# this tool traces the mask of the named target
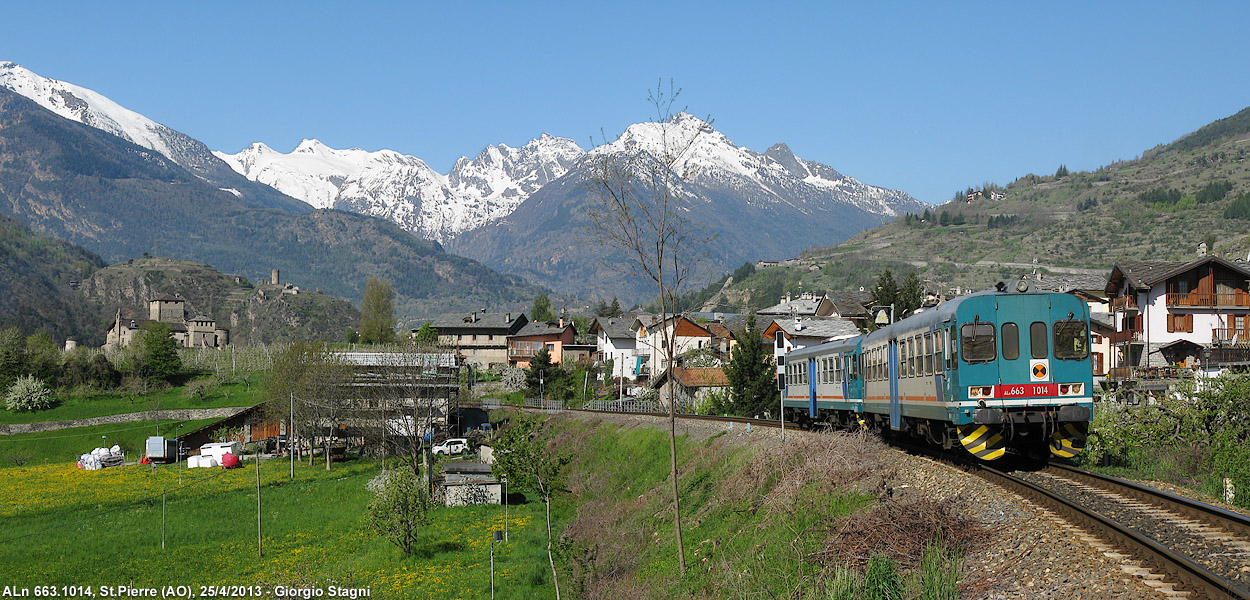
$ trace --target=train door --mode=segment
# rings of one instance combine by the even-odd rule
[[[932,341],[931,356],[933,363],[934,388],[937,403],[946,403],[945,388],[945,367],[943,363],[945,352],[943,348],[944,330],[940,327],[930,327],[929,337]]]
[[[841,373],[840,384],[844,401],[849,403],[851,400],[851,372],[849,355],[843,355],[839,354],[833,359],[838,361],[840,375]]]
[[[901,407],[899,387],[898,339],[890,339],[888,346],[888,369],[890,404],[890,425],[892,429],[897,430],[901,428]]]
[[[998,373],[998,383],[1015,387],[1029,383],[1046,383],[1050,381],[1049,373],[1047,325],[1043,322],[1047,311],[1037,309],[1038,297],[1033,295],[1021,294],[999,297],[996,315],[999,340]]]
[[[808,358],[808,368],[809,406],[809,416],[813,417],[817,417],[817,379],[819,372],[817,368],[818,362],[816,358]]]

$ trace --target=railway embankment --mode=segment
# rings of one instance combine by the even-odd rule
[[[904,590],[916,591],[929,571],[925,558],[935,539],[956,557],[959,598],[993,600],[1018,598],[1125,599],[1181,597],[1148,568],[1045,509],[959,469],[888,448],[868,436],[786,430],[784,444],[780,429],[713,422],[678,420],[677,431],[681,437],[683,514],[687,561],[706,592],[716,597],[746,597],[748,589],[764,590],[784,581],[790,590],[833,598],[837,580],[848,571],[869,570],[872,556],[888,556],[900,566]],[[578,511],[565,536],[583,558],[572,561],[581,568],[581,580],[622,597],[654,597],[655,588],[637,589],[640,573],[650,572],[671,546],[672,524],[664,486],[620,489],[615,501],[608,499],[616,476],[607,474],[611,459],[595,459],[574,467],[600,469],[599,482],[571,485]],[[609,429],[613,440],[635,439],[619,432],[649,430],[662,440],[668,426],[666,417],[568,413],[558,418],[572,420],[559,439],[568,448],[585,449],[585,441]],[[637,448],[617,450],[614,460],[627,471],[641,459]],[[667,468],[667,442],[660,456],[646,458]],[[614,573],[595,569],[607,557],[615,567]]]

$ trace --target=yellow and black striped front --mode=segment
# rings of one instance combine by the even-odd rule
[[[962,446],[979,459],[990,461],[1000,458],[1005,452],[1006,440],[997,429],[986,425],[970,424],[959,426],[957,430]]]
[[[1051,454],[1063,458],[1072,458],[1086,446],[1088,422],[1069,422],[1060,426],[1052,436],[1050,447]]]

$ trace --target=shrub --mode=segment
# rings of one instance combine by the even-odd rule
[[[17,379],[6,395],[6,409],[17,411],[32,411],[50,408],[55,404],[49,387],[44,382],[28,374]]]
[[[432,503],[420,479],[409,469],[401,467],[387,471],[385,476],[380,476],[369,482],[368,487],[376,495],[369,502],[363,525],[367,531],[383,538],[399,547],[406,555],[410,555],[421,525],[427,523]]]

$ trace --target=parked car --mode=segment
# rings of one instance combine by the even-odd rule
[[[465,438],[450,438],[434,446],[431,451],[433,455],[456,455],[470,451],[468,440]]]

